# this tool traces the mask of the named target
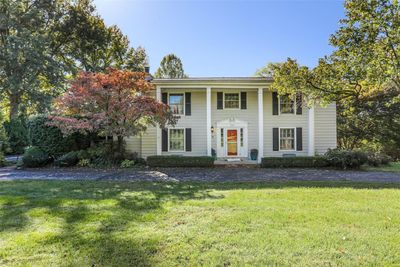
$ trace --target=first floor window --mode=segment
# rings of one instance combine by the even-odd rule
[[[174,115],[175,114],[184,114],[184,95],[182,94],[169,94],[169,105]]]
[[[287,95],[282,95],[284,96],[280,96],[280,113],[283,114],[294,114],[294,108],[295,102],[291,97]]]
[[[240,104],[239,97],[239,93],[225,93],[225,97],[224,102],[225,108],[230,109],[238,109]]]
[[[172,151],[184,151],[184,129],[170,129],[169,132],[169,150]]]
[[[295,129],[293,128],[281,128],[280,131],[280,150],[294,150],[295,146]]]

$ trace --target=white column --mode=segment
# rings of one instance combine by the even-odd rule
[[[264,122],[263,113],[263,88],[258,88],[258,138],[258,163],[261,163],[261,159],[264,155],[263,149],[264,147],[264,127],[263,120]]]
[[[207,156],[211,156],[211,87],[207,87],[206,90],[206,127],[207,133],[206,131],[207,141]]]
[[[161,134],[161,130],[159,126],[157,126],[156,129],[156,153],[157,155],[161,155],[162,153],[162,145]],[[161,101],[161,89],[158,85],[156,88],[156,99],[157,101]]]
[[[315,154],[315,109],[313,105],[312,107],[308,109],[308,156],[314,156]]]

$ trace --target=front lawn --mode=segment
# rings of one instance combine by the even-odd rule
[[[400,264],[400,185],[359,184],[342,182],[333,183],[321,182],[241,183],[149,183],[102,181],[9,181],[0,183],[0,265],[71,266],[190,266],[203,265],[207,266],[248,265],[389,265]]]

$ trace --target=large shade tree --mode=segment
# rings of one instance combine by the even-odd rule
[[[168,124],[174,125],[176,120],[168,105],[161,103],[154,98],[153,84],[148,81],[146,72],[138,72],[124,71],[110,68],[106,73],[99,73],[83,72],[79,73],[72,83],[68,91],[56,100],[55,116],[51,117],[51,125],[56,126],[66,135],[76,132],[91,133],[97,133],[103,136],[116,136],[118,143],[118,150],[122,151],[124,138],[130,136],[136,135],[146,130],[149,125],[159,125],[163,127]]]
[[[261,74],[272,74],[274,78],[274,87],[282,94],[294,94],[298,91],[303,92],[309,104],[315,102],[326,104],[336,100],[338,107],[338,122],[339,144],[345,148],[353,148],[362,146],[366,141],[377,142],[385,146],[400,149],[400,137],[396,129],[400,129],[400,8],[397,0],[347,0],[345,3],[346,17],[340,21],[340,29],[330,38],[330,43],[335,49],[332,54],[320,59],[318,65],[314,68],[300,65],[296,60],[290,58],[285,62],[277,64],[269,64],[266,69],[260,71]]]
[[[160,66],[157,70],[154,75],[155,78],[186,78],[187,76],[184,72],[183,65],[181,59],[174,54],[167,54],[162,60],[160,64]]]
[[[94,72],[105,71],[108,67],[112,67],[136,71],[144,71],[144,67],[146,56],[145,50],[141,47],[135,48],[130,47],[128,38],[115,26],[106,26],[102,18],[96,13],[96,9],[91,0],[25,0],[21,1],[9,0],[0,0],[0,97],[5,100],[1,101],[2,106],[8,106],[9,118],[16,118],[22,113],[27,113],[27,109],[33,109],[33,112],[44,112],[49,109],[52,99],[66,89],[66,81],[81,70]]]

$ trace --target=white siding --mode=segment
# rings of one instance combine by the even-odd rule
[[[203,156],[207,154],[206,124],[206,89],[166,89],[162,89],[162,93],[180,93],[191,92],[191,115],[189,116],[181,115],[175,127],[178,128],[191,128],[192,136],[192,151],[184,152],[162,152],[162,155],[175,155],[198,156]]]
[[[141,156],[141,146],[142,148],[141,141],[141,136],[133,136],[125,139],[126,145],[126,149],[130,152],[136,152],[140,158]]]
[[[238,120],[248,122],[248,150],[254,149],[258,148],[258,102],[257,98],[258,96],[256,90],[242,89],[219,89],[213,89],[211,96],[211,102],[212,126],[216,127],[216,123],[219,121],[225,120],[233,118]],[[217,109],[217,92],[247,92],[247,109],[238,109],[234,110],[228,109],[223,109],[221,110]],[[216,150],[217,142],[218,138],[218,133],[214,133],[212,137],[212,148]]]
[[[307,156],[308,148],[307,146],[308,142],[308,109],[303,107],[302,111],[302,115],[290,114],[272,115],[273,110],[272,105],[272,92],[266,91],[264,93],[264,157],[278,157],[284,154],[295,154],[299,156]],[[303,151],[273,151],[273,128],[278,128],[281,127],[302,127],[302,137]],[[317,125],[314,127],[318,127]]]
[[[336,103],[332,103],[326,107],[319,107],[321,106],[315,108],[315,144],[316,154],[324,154],[328,148],[336,148],[337,144],[336,111]]]
[[[141,148],[142,157],[146,158],[148,156],[155,155],[157,154],[157,150],[156,139],[157,133],[156,127],[149,127],[145,133],[143,133],[142,138],[142,150]]]

